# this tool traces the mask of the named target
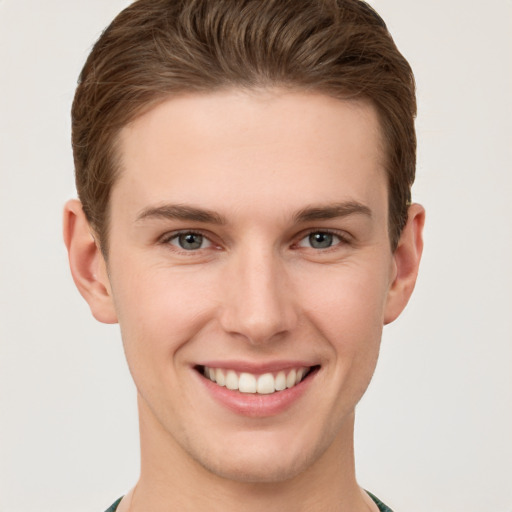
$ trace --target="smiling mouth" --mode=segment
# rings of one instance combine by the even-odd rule
[[[318,370],[319,366],[301,367],[291,368],[272,373],[254,374],[247,372],[240,372],[230,369],[216,368],[205,366],[199,366],[195,368],[206,378],[219,386],[242,393],[246,393],[267,395],[286,390],[294,387],[304,380],[315,371]]]

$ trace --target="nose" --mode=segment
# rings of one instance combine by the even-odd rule
[[[223,283],[224,295],[220,320],[223,329],[232,335],[236,335],[244,338],[253,345],[264,344],[285,336],[293,330],[298,320],[298,315],[291,283],[284,264],[279,257],[270,250],[249,250],[240,252],[229,264],[230,268]]]

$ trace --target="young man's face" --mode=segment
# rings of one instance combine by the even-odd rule
[[[380,132],[375,111],[368,104],[336,100],[323,95],[268,90],[252,92],[233,91],[177,97],[164,102],[123,129],[120,140],[121,174],[112,191],[108,253],[109,291],[116,316],[119,320],[128,363],[139,393],[143,454],[185,461],[224,477],[247,481],[281,481],[322,463],[333,463],[352,442],[353,409],[370,381],[377,359],[383,324],[394,319],[405,303],[396,288],[397,256],[391,252],[388,234],[388,198]]]

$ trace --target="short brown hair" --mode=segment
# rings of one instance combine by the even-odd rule
[[[406,221],[415,171],[416,141],[414,122],[416,107],[414,78],[410,66],[397,49],[383,21],[371,7],[361,0],[138,0],[119,14],[97,41],[80,75],[72,110],[72,137],[78,193],[86,215],[105,253],[108,235],[110,192],[120,171],[116,151],[116,143],[120,129],[159,101],[179,92],[203,92],[229,88],[254,88],[274,86],[323,92],[334,97],[369,100],[377,109],[385,143],[389,201],[389,228],[391,247],[395,248]]]

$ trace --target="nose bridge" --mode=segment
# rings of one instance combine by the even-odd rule
[[[241,335],[253,344],[265,343],[291,330],[297,320],[291,291],[286,270],[278,253],[271,247],[253,246],[239,250],[231,263],[228,279],[222,318],[223,328],[230,333]]]

